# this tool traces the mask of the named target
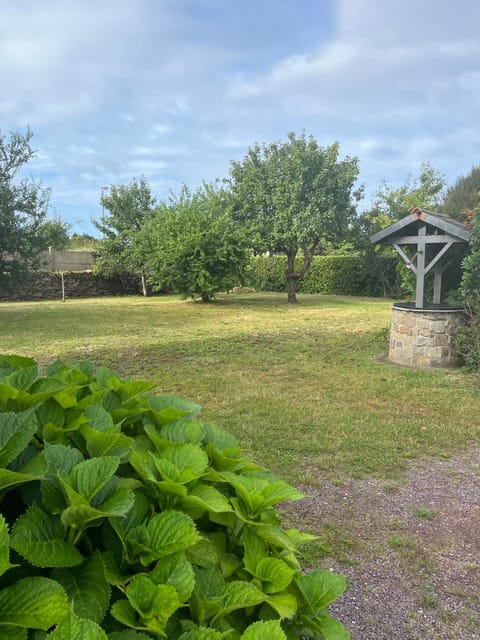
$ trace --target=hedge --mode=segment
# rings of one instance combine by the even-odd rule
[[[353,256],[315,256],[309,270],[299,283],[298,292],[361,296],[384,296],[395,297],[399,295],[399,287],[397,271],[398,259],[394,257],[370,254]],[[245,284],[257,290],[282,292],[286,290],[285,270],[286,264],[286,256],[256,256],[251,258],[247,271],[247,278]],[[302,261],[300,257],[296,263],[296,271],[301,269]]]

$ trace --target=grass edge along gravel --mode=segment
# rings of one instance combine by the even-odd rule
[[[420,455],[447,456],[480,438],[480,403],[475,376],[456,370],[408,370],[375,361],[375,357],[385,352],[392,302],[380,299],[314,295],[302,295],[298,306],[287,305],[282,294],[222,295],[215,304],[205,305],[171,296],[145,299],[132,297],[29,303],[1,303],[0,308],[0,352],[32,355],[46,364],[59,355],[68,362],[86,358],[118,370],[122,376],[153,379],[161,392],[194,398],[203,406],[203,415],[232,432],[256,460],[292,481],[315,485],[321,476],[340,482],[344,477],[368,475],[395,477],[402,473],[408,460]]]

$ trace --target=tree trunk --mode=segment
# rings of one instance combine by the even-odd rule
[[[286,276],[287,286],[288,302],[293,304],[297,303],[296,291],[299,278],[297,273],[295,273],[295,263],[296,251],[291,253],[287,253],[287,259]]]
[[[303,267],[299,272],[295,272],[295,260],[297,251],[286,253],[287,257],[286,278],[287,284],[288,302],[293,304],[297,303],[296,291],[297,289],[298,283],[303,277],[308,270],[310,268],[315,250],[315,246],[309,249],[305,248],[303,251]]]
[[[142,271],[141,276],[142,295],[146,297],[148,296],[148,292],[146,284],[145,274]]]
[[[297,277],[292,277],[292,274],[287,274],[286,278],[287,280],[288,303],[296,304],[297,302],[296,292],[298,279]],[[296,274],[293,275],[296,276]]]

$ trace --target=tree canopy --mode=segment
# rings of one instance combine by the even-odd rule
[[[8,138],[0,133],[0,287],[9,290],[25,277],[28,272],[36,265],[39,251],[43,248],[39,230],[46,217],[48,210],[50,191],[32,179],[19,177],[20,170],[36,155],[30,144],[32,134],[28,129],[25,134],[13,133]]]
[[[138,249],[144,256],[148,274],[148,280],[154,290],[165,290],[176,291],[191,297],[200,296],[203,302],[211,301],[217,292],[227,290],[240,282],[241,275],[246,265],[247,258],[245,234],[239,225],[234,223],[229,214],[229,194],[224,190],[206,184],[194,192],[184,187],[178,197],[172,196],[168,203],[162,203],[151,218],[145,225],[141,234]]]
[[[355,211],[354,200],[360,196],[360,191],[353,191],[359,172],[357,157],[340,159],[338,143],[322,148],[312,136],[308,137],[303,133],[298,137],[293,133],[289,133],[287,142],[251,146],[243,161],[231,163],[229,186],[233,197],[233,217],[247,229],[254,252],[280,252],[287,256],[286,276],[289,302],[296,302],[296,288],[299,280],[309,268],[314,254],[344,239]],[[295,260],[299,251],[303,253],[303,264],[299,269],[295,265]]]
[[[104,237],[98,250],[97,269],[102,273],[108,275],[129,272],[138,273],[141,279],[143,295],[147,294],[145,279],[145,266],[141,253],[136,250],[136,238],[152,213],[155,201],[148,184],[143,178],[139,180],[134,178],[129,185],[111,185],[108,195],[102,195],[101,202],[103,211],[100,221],[94,221],[95,227],[102,232]]]
[[[441,207],[441,211],[445,214],[462,222],[469,221],[477,205],[478,199],[478,194],[480,191],[480,166],[472,166],[471,171],[465,176],[459,176],[453,185],[447,189]]]
[[[59,251],[67,249],[70,241],[69,236],[71,225],[64,221],[60,217],[56,216],[53,219],[44,221],[39,227],[37,232],[39,237],[39,242],[42,249],[45,250],[51,247]]]

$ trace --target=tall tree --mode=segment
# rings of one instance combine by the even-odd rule
[[[143,295],[147,295],[145,270],[141,255],[135,249],[135,241],[143,226],[152,214],[155,201],[148,184],[143,178],[138,181],[134,178],[129,185],[112,185],[108,194],[102,195],[101,202],[103,212],[100,221],[94,221],[95,227],[102,232],[104,237],[98,250],[97,267],[101,273],[108,275],[129,272],[138,273],[141,281]]]
[[[439,173],[428,163],[423,163],[418,176],[409,175],[401,186],[394,187],[383,181],[375,196],[372,208],[365,215],[366,219],[370,221],[375,229],[372,233],[381,229],[406,216],[415,206],[435,211],[439,209],[443,199],[443,195],[446,183],[444,177]]]
[[[468,221],[472,218],[473,212],[477,206],[478,199],[478,195],[480,191],[480,166],[472,166],[471,171],[465,176],[459,176],[453,185],[448,188],[446,192],[441,206],[441,210],[444,214],[463,222]]]
[[[154,215],[144,227],[138,247],[148,266],[148,280],[155,290],[168,290],[178,292],[191,297],[200,296],[203,302],[211,301],[217,292],[227,290],[240,282],[247,262],[246,239],[245,234],[238,224],[234,223],[229,214],[229,194],[224,190],[207,184],[193,192],[184,187],[178,197],[172,196],[168,203],[163,203],[157,209]]]
[[[20,178],[19,173],[22,169],[36,154],[29,143],[33,135],[28,129],[26,134],[12,133],[8,139],[0,133],[0,288],[10,289],[23,279],[31,269],[37,265],[38,254],[42,247],[38,231],[48,212],[50,191],[32,179]]]
[[[39,237],[39,241],[43,250],[47,250],[50,246],[59,251],[67,249],[69,242],[69,233],[71,226],[70,224],[64,221],[60,217],[56,216],[53,219],[44,221],[39,227],[37,232]]]
[[[360,197],[360,190],[354,192],[354,187],[359,171],[357,158],[339,159],[339,147],[337,143],[323,149],[312,136],[308,137],[304,133],[299,137],[290,132],[287,142],[251,146],[242,162],[232,162],[229,183],[234,200],[233,215],[249,232],[253,249],[258,252],[280,252],[287,256],[286,278],[289,302],[297,302],[296,293],[298,283],[310,267],[314,255],[328,245],[339,242],[344,238],[355,210],[354,201]],[[304,257],[300,269],[295,268],[295,260],[300,251]]]

